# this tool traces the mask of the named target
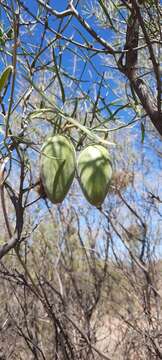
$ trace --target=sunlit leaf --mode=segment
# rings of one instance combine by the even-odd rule
[[[2,74],[0,78],[0,93],[1,93],[3,89],[6,85],[9,78],[12,72],[13,68],[11,65],[7,67],[6,67]]]

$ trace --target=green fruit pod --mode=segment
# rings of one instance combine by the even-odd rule
[[[40,175],[44,190],[47,196],[52,203],[60,203],[63,201],[69,190],[74,178],[76,165],[76,158],[75,149],[73,145],[69,139],[62,135],[55,135],[55,136],[48,138],[46,142],[43,145],[41,150],[40,165]]]
[[[110,156],[106,148],[100,145],[90,145],[85,148],[80,154],[78,158],[77,169],[81,188],[86,198],[90,204],[95,206],[99,208],[103,202],[108,192],[110,182],[112,175],[112,165]]]

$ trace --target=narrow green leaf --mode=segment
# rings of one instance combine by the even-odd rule
[[[145,134],[145,128],[143,123],[141,123],[141,142],[143,143],[144,142]]]
[[[5,40],[4,42],[3,38],[0,37],[0,45],[3,46],[5,45]]]
[[[116,30],[111,19],[111,16],[109,14],[108,8],[106,7],[103,1],[104,0],[99,0],[99,3],[102,8],[102,9],[104,12],[104,13],[108,19],[110,24],[112,28],[112,29],[116,31]]]
[[[3,37],[4,33],[3,29],[0,25],[0,37]]]
[[[0,93],[1,93],[6,84],[8,80],[10,75],[11,75],[13,68],[11,65],[7,67],[6,67],[2,74],[1,73],[0,80]]]
[[[55,53],[54,46],[53,48],[53,60],[55,65],[55,69],[56,75],[57,76],[60,87],[61,92],[62,96],[62,100],[64,104],[65,101],[65,94],[63,85],[60,74],[57,64]]]
[[[14,36],[14,32],[12,28],[10,28],[6,33],[6,34],[8,38],[8,39],[12,40]]]

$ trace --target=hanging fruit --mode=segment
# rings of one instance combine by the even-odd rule
[[[43,145],[41,150],[40,167],[40,175],[43,186],[46,194],[50,201],[54,203],[61,203],[64,199],[68,192],[73,181],[75,173],[76,161],[76,156],[74,147],[71,141],[66,137],[62,135],[55,135],[55,136],[48,138]]]
[[[77,169],[81,188],[85,196],[89,203],[97,207],[100,207],[104,200],[108,192],[110,182],[112,175],[112,165],[110,156],[107,150],[104,146],[99,145],[89,145],[80,153],[77,164]]]

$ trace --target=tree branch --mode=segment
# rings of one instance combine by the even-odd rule
[[[57,17],[57,18],[61,18],[72,15],[73,16],[77,19],[80,23],[95,40],[104,47],[105,50],[109,51],[110,54],[114,54],[115,53],[115,49],[104,39],[99,35],[97,33],[84,19],[78,12],[74,6],[72,0],[69,5],[69,9],[66,10],[61,12],[58,12],[48,5],[43,3],[43,1],[41,0],[37,0],[39,4],[40,4],[46,9],[53,15]]]
[[[159,113],[161,112],[161,89],[160,72],[160,68],[155,56],[153,47],[149,37],[148,32],[145,25],[143,18],[141,14],[140,9],[136,1],[137,0],[132,0],[132,4],[136,12],[138,20],[144,36],[145,40],[147,44],[150,55],[150,58],[152,62],[155,75],[157,83],[157,105]]]
[[[145,35],[145,28],[143,24],[143,20],[141,20],[141,15],[139,9],[137,10],[138,7],[137,4],[132,9],[128,22],[125,49],[129,51],[126,54],[126,62],[127,63],[123,64],[124,52],[120,57],[118,63],[119,70],[125,74],[129,80],[132,87],[140,100],[143,107],[147,114],[150,118],[154,126],[160,135],[162,135],[162,113],[159,109],[159,105],[156,102],[154,97],[145,81],[141,79],[138,73],[137,67],[138,57],[138,50],[139,28],[139,23]],[[150,41],[148,35],[144,37],[148,46],[156,77],[158,84],[157,66],[151,42]],[[132,0],[132,4],[135,5],[135,0]]]

